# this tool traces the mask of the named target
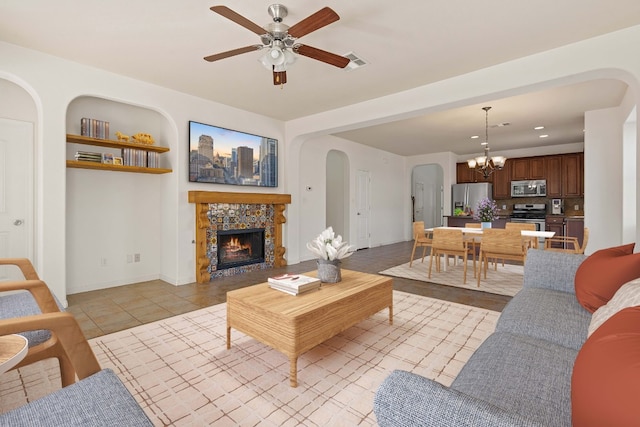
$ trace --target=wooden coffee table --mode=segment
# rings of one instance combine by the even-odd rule
[[[342,270],[342,281],[334,284],[322,284],[321,288],[298,296],[293,296],[269,287],[268,282],[228,292],[227,297],[227,349],[231,348],[231,328],[238,330],[285,354],[290,359],[290,387],[297,387],[297,358],[303,353],[385,308],[389,308],[389,324],[393,319],[393,307],[392,278],[347,270]],[[303,273],[315,277],[317,272]]]

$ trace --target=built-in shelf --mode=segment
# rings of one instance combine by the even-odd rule
[[[123,172],[143,173],[152,174],[160,174],[171,173],[173,169],[139,167],[135,166],[116,165],[93,162],[78,161],[72,160],[67,160],[67,167],[70,168],[104,170]]]
[[[104,139],[93,138],[79,135],[67,134],[67,143],[71,143],[119,149],[130,148],[152,152],[164,153],[170,151],[169,147],[164,147]],[[116,171],[121,172],[145,173],[152,174],[160,174],[171,173],[173,169],[159,168],[152,168],[136,166],[132,166],[108,164],[93,162],[71,160],[67,160],[67,168],[73,168]]]

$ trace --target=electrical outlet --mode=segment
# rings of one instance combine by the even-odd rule
[[[134,262],[140,262],[140,255],[141,254],[138,253],[134,254]]]
[[[577,205],[574,205],[574,209],[575,211],[579,211],[579,205],[575,204]]]
[[[502,210],[506,210],[507,209],[507,205],[503,204],[502,206]]]
[[[107,258],[101,258],[100,262],[102,267],[106,267],[108,265]]]
[[[132,263],[133,261],[133,255],[131,254],[127,254],[126,258],[127,262],[128,263]]]

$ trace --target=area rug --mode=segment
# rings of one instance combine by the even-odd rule
[[[452,258],[446,271],[435,272],[435,260],[430,279],[428,275],[429,258],[426,257],[422,263],[418,257],[409,268],[409,262],[381,271],[380,274],[451,286],[502,295],[513,296],[522,289],[523,279],[523,266],[508,264],[502,265],[499,261],[497,271],[490,264],[486,280],[482,274],[479,288],[476,280],[473,276],[473,267],[470,260],[467,269],[467,283],[463,285],[463,266],[460,261],[454,266]]]
[[[394,291],[394,323],[390,326],[386,309],[300,356],[298,363],[298,388],[289,387],[289,361],[284,355],[237,331],[232,330],[232,348],[226,350],[226,305],[222,304],[94,339],[90,342],[102,366],[112,368],[120,377],[156,426],[219,426],[373,426],[377,423],[372,411],[374,394],[381,382],[395,369],[407,370],[449,385],[476,348],[494,329],[499,313],[460,304]],[[3,374],[0,389],[0,411],[4,412],[61,387],[56,365],[47,361]]]

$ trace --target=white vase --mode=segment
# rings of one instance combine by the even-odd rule
[[[492,222],[481,222],[481,228],[483,229],[488,228],[492,228]]]

